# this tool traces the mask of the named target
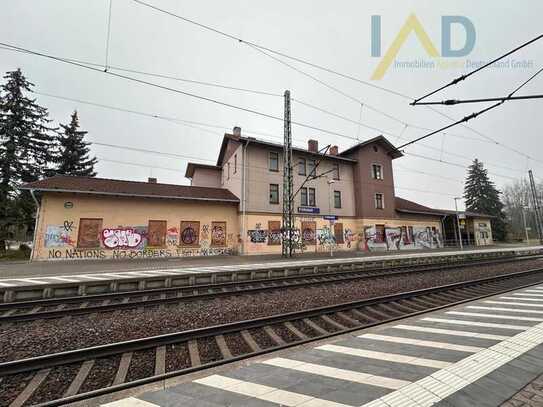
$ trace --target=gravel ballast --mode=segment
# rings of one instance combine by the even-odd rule
[[[180,331],[306,309],[430,287],[536,268],[543,264],[543,260],[530,260],[520,262],[474,266],[396,276],[379,277],[339,283],[321,284],[309,287],[291,288],[282,287],[272,291],[253,294],[241,294],[196,302],[182,303],[166,307],[127,309],[112,313],[92,314],[55,319],[15,323],[6,327],[0,338],[0,362],[26,358],[51,353]],[[218,347],[211,345],[206,351],[210,360],[215,359]],[[255,338],[263,348],[274,345],[261,338]],[[334,327],[323,326],[326,330],[335,331]],[[139,376],[135,371],[128,374]]]

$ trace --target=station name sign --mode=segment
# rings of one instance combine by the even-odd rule
[[[300,213],[319,214],[320,212],[320,208],[312,207],[298,207],[298,212]]]

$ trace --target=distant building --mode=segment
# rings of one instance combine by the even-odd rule
[[[191,186],[161,184],[150,178],[148,183],[85,177],[58,176],[26,184],[22,188],[37,192],[41,198],[35,238],[34,259],[128,258],[280,253],[282,236],[282,145],[241,136],[241,128],[234,128],[233,134],[225,134],[216,165],[189,163],[186,170]],[[293,148],[295,203],[295,234],[299,248],[311,252],[338,250],[357,251],[424,249],[438,248],[456,242],[458,233],[456,214],[452,211],[433,209],[395,196],[392,161],[403,156],[384,136],[378,136],[341,152],[333,145],[323,157],[315,140],[309,140],[307,149]],[[462,238],[465,244],[486,245],[492,242],[490,217],[484,214],[462,213],[460,217]],[[310,180],[301,188],[302,181],[316,168],[316,175],[324,175]]]

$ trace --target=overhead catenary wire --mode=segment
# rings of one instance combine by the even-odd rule
[[[108,65],[108,70],[115,70],[163,79],[179,81],[187,83],[217,88],[248,93],[258,95],[262,95],[283,98],[282,94],[261,90],[245,88],[212,82],[183,78],[176,76],[139,70],[131,68],[123,67],[112,65]],[[408,122],[387,113],[373,106],[362,103],[360,107],[365,106],[369,109],[390,119],[403,125],[407,124],[411,128],[426,131],[430,131],[433,129]],[[86,60],[64,57],[57,57],[64,60],[81,64],[97,67],[103,67],[103,64]],[[464,135],[449,133],[450,136],[459,138],[496,144],[495,142],[487,138],[479,137],[474,138]],[[5,47],[0,47],[0,49],[16,52],[24,53],[32,55],[31,53],[22,50]],[[326,109],[305,102],[306,106],[315,108],[326,113]],[[292,99],[294,102],[304,104],[299,99]],[[341,118],[339,115],[335,117]],[[362,120],[360,116],[359,122]]]
[[[141,0],[132,0],[135,2],[159,12],[171,16],[209,31],[225,37],[245,45],[249,45],[274,54],[338,76],[379,90],[411,101],[415,100],[415,97],[394,90],[386,87],[377,85],[359,78],[352,75],[343,73],[325,66],[307,60],[302,58],[290,55],[284,52],[275,50],[252,41],[244,40],[226,32],[188,18],[163,9]],[[486,139],[503,148],[514,152],[525,157],[529,157],[527,154],[498,141],[497,140],[470,127],[462,124],[462,127]],[[429,110],[453,122],[459,121],[458,120],[430,106],[426,106]],[[537,160],[539,163],[543,163],[543,161]]]
[[[455,105],[460,104],[479,103],[497,101],[525,100],[539,99],[543,99],[543,94],[538,94],[536,95],[510,96],[499,97],[489,98],[467,99],[449,99],[441,101],[437,101],[423,102],[417,104],[419,105]]]
[[[468,73],[460,76],[454,79],[450,82],[433,91],[430,92],[425,95],[414,100],[411,104],[416,106],[422,100],[437,93],[466,79],[502,59],[533,43],[543,38],[543,33],[530,40],[524,43],[510,51],[496,58]]]
[[[542,72],[543,68],[532,75],[526,80],[518,86],[509,94],[508,98],[503,99],[493,105],[467,116],[460,120],[447,126],[420,137],[416,139],[402,145],[396,148],[400,149],[413,144],[419,141],[427,138],[437,133],[457,125],[461,123],[464,123],[489,111],[501,105],[511,98],[517,92],[525,86]]]
[[[144,112],[100,103],[92,102],[76,98],[72,98],[34,90],[33,93],[44,96],[78,103],[106,109],[139,115],[146,117],[158,119],[192,128],[198,129],[210,134],[217,135],[216,133],[201,127],[201,126],[225,130],[230,130],[230,127],[214,124],[206,123],[153,113]],[[252,134],[265,137],[269,137],[283,140],[284,137],[249,129],[245,129],[245,133]],[[379,128],[369,127],[373,130],[392,137],[398,137],[399,139],[408,140],[401,135],[408,128],[404,127],[400,136]],[[491,162],[484,161],[489,166],[517,172],[525,172],[524,170],[512,168]],[[347,121],[367,127],[365,124],[357,122],[329,111],[324,110],[322,111]],[[446,152],[446,154],[452,156],[472,161],[472,158],[468,156],[451,152]],[[430,150],[442,153],[441,149],[424,144],[419,144],[419,146]],[[323,110],[315,106],[305,103],[306,106],[321,110]],[[293,138],[298,141],[303,141],[299,138]],[[360,141],[357,139],[357,143]]]

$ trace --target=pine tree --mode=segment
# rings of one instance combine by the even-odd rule
[[[90,149],[89,148],[90,143],[85,142],[84,138],[87,132],[79,130],[79,118],[76,110],[71,116],[71,121],[69,125],[60,124],[64,132],[59,137],[60,146],[59,163],[57,170],[57,174],[84,176],[95,176],[94,166],[97,162],[96,157],[89,158]]]
[[[18,190],[19,184],[34,181],[47,174],[55,153],[55,137],[50,134],[57,129],[49,128],[48,111],[26,95],[34,85],[25,78],[20,69],[14,71],[8,71],[4,77],[6,81],[0,88],[0,253],[5,252],[10,230],[14,227],[25,227],[32,229],[35,206],[30,194]]]
[[[505,217],[503,210],[504,206],[500,199],[501,192],[497,190],[493,182],[489,179],[487,171],[479,160],[475,159],[472,164],[468,168],[468,175],[466,179],[464,190],[464,194],[466,210],[490,215],[494,216],[491,220],[492,231],[494,239],[499,240],[504,240],[506,232]]]

